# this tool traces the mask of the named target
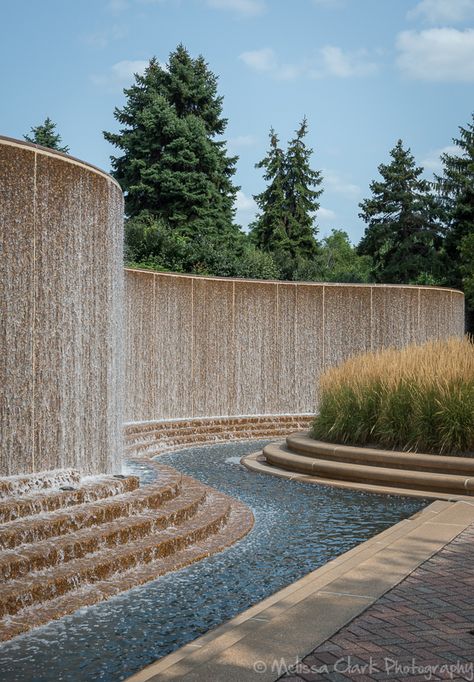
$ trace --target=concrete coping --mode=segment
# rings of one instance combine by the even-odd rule
[[[241,464],[252,472],[275,476],[296,482],[322,485],[371,493],[418,498],[429,500],[468,501],[474,504],[474,497],[460,492],[444,492],[440,490],[421,490],[414,488],[392,485],[385,485],[381,482],[359,480],[339,479],[319,475],[315,472],[311,473],[304,473],[298,472],[294,469],[285,469],[276,465],[269,464],[261,451],[257,451],[241,458]]]
[[[104,177],[115,185],[122,191],[119,183],[110,174],[96,166],[63,152],[56,150],[23,140],[18,140],[18,139],[0,135],[0,144],[16,147],[29,149],[33,152],[37,152],[45,156],[56,157],[59,159],[68,163],[82,167]]]
[[[343,445],[315,440],[306,433],[297,432],[289,435],[286,439],[287,446],[293,452],[311,457],[323,457],[355,463],[369,463],[373,465],[392,467],[412,470],[439,471],[450,474],[469,474],[474,476],[474,457],[447,456],[412,452],[404,452],[367,447]]]
[[[229,682],[272,682],[280,676],[275,664],[284,660],[289,664],[296,662],[325,641],[370,606],[474,522],[474,502],[452,502],[438,500],[419,512],[357,546],[290,585],[253,606],[229,621],[161,659],[128,678],[128,682],[164,682],[170,680],[189,682],[204,682],[223,679]]]
[[[464,297],[464,293],[458,289],[447,287],[424,285],[394,284],[370,283],[325,282],[305,281],[290,281],[286,280],[258,279],[188,274],[186,273],[162,272],[138,268],[125,267],[125,272],[133,274],[146,274],[150,276],[160,276],[182,278],[193,280],[209,280],[227,282],[230,284],[235,283],[248,283],[264,285],[307,286],[328,288],[335,287],[375,289],[379,290],[388,289],[412,289],[420,291],[429,290],[434,290],[454,293]]]

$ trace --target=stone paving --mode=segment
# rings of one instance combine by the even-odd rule
[[[298,663],[296,669],[278,678],[287,682],[311,682],[318,680],[344,681],[391,680],[392,682],[406,680],[474,680],[474,523],[451,542],[356,618]]]

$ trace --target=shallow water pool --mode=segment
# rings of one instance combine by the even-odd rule
[[[98,680],[117,682],[195,638],[363,541],[421,509],[427,501],[400,497],[377,495],[310,484],[298,483],[247,471],[239,462],[241,455],[258,450],[269,441],[252,441],[191,448],[159,457],[160,461],[244,501],[255,513],[255,525],[251,533],[231,548],[202,561],[96,605],[82,609],[71,615],[30,632],[0,646],[0,679],[10,682],[87,682]],[[139,472],[144,482],[150,479],[151,472],[140,467]]]

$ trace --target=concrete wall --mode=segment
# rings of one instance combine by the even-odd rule
[[[0,210],[2,309],[0,328],[0,425],[1,431],[0,476],[70,466],[78,467],[85,473],[119,471],[121,454],[123,362],[122,331],[123,307],[123,270],[122,266],[123,202],[121,189],[109,176],[70,157],[6,138],[0,138]]]
[[[464,334],[464,298],[462,293],[447,289],[403,286],[282,283],[196,277],[125,270],[125,321],[126,339],[125,422],[224,415],[291,414],[314,412],[317,404],[317,379],[323,370],[355,353],[388,346],[400,347],[410,343]]]

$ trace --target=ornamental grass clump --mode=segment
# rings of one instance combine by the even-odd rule
[[[324,373],[320,380],[320,407],[310,435],[316,439],[344,444],[377,446],[382,448],[450,455],[474,455],[474,340],[466,337],[409,346],[401,350],[389,349],[354,357]]]

